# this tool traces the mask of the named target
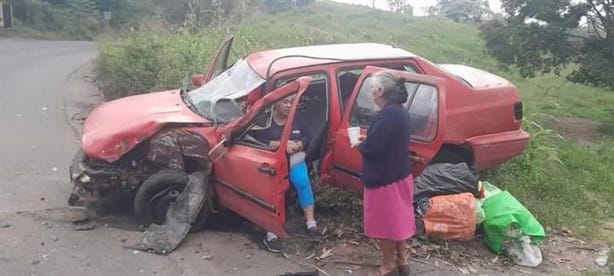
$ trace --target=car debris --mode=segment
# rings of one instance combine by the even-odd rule
[[[81,221],[74,223],[73,224],[73,229],[76,231],[87,231],[92,230],[96,227],[96,223],[92,221],[86,220],[85,221]]]
[[[190,174],[188,183],[184,189],[178,196],[176,201],[170,203],[166,217],[165,223],[161,225],[157,224],[151,224],[146,230],[140,242],[133,246],[126,246],[129,248],[165,255],[173,252],[183,239],[189,232],[193,222],[199,214],[206,197],[205,193],[207,180],[210,170],[206,171],[198,171]]]

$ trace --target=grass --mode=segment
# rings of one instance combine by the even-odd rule
[[[501,167],[484,173],[481,178],[508,190],[527,206],[542,223],[555,228],[566,227],[585,238],[603,239],[614,243],[602,233],[602,223],[614,220],[614,91],[570,83],[564,77],[553,75],[539,76],[533,79],[522,79],[515,71],[501,72],[494,59],[487,55],[475,25],[457,24],[443,18],[418,18],[360,7],[323,1],[306,8],[273,15],[257,12],[238,24],[194,32],[187,28],[170,31],[158,26],[105,38],[100,43],[100,54],[97,60],[98,81],[109,98],[180,86],[185,77],[205,70],[210,57],[225,34],[232,32],[236,33],[233,54],[234,59],[260,49],[327,43],[354,42],[377,42],[391,44],[411,51],[435,62],[462,63],[500,74],[517,85],[524,100],[526,121],[523,127],[532,134],[530,146],[526,153]],[[601,136],[591,148],[578,144],[556,132],[557,118],[577,117],[601,122]]]

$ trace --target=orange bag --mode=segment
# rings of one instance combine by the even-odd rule
[[[426,233],[427,236],[437,237],[446,240],[468,240],[473,237],[476,229],[476,224],[475,203],[474,196],[470,193],[457,194],[440,196],[433,197],[429,199],[429,205],[428,210],[423,219]]]

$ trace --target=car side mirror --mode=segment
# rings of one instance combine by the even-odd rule
[[[202,86],[202,85],[204,81],[204,75],[202,74],[195,74],[197,75],[193,75],[191,79],[193,84],[198,87]]]
[[[211,149],[208,153],[209,159],[214,163],[216,162],[220,159],[228,152],[230,145],[230,144],[229,140],[225,139],[223,139]]]

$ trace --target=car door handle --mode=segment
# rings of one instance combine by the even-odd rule
[[[269,164],[265,163],[263,163],[258,167],[258,171],[264,174],[270,175],[271,176],[275,176],[276,174],[276,170],[272,168]]]

